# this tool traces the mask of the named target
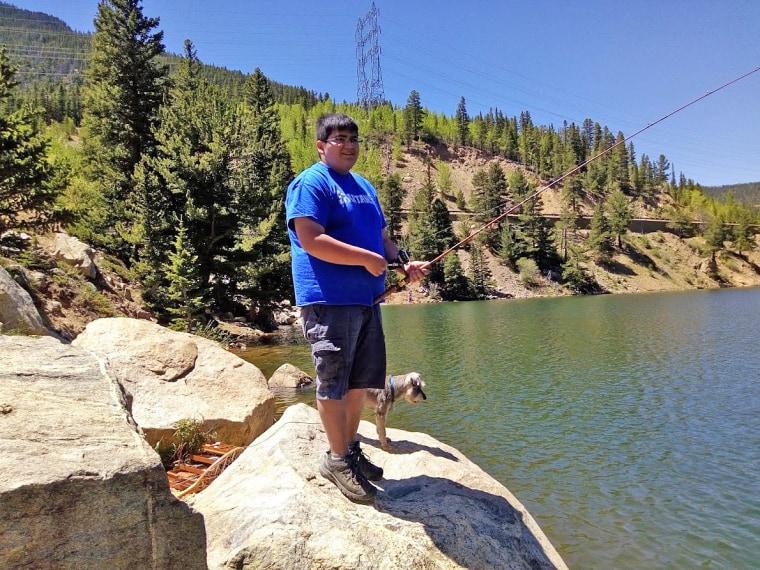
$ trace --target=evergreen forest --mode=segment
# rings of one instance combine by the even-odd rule
[[[441,300],[479,299],[488,296],[489,278],[484,258],[486,253],[526,278],[551,271],[563,285],[581,294],[597,291],[587,260],[606,261],[619,248],[632,216],[644,210],[668,221],[669,229],[681,236],[702,232],[714,256],[728,240],[740,251],[755,247],[760,183],[719,190],[704,188],[683,173],[676,173],[666,156],[639,155],[624,133],[588,118],[582,124],[536,125],[527,110],[511,117],[498,109],[470,116],[463,96],[450,116],[425,110],[421,93],[413,89],[405,102],[384,101],[368,108],[299,87],[272,82],[257,67],[245,73],[202,63],[191,40],[186,40],[183,54],[166,53],[159,17],[144,13],[140,0],[104,0],[98,3],[93,34],[77,32],[55,17],[0,3],[0,245],[3,256],[18,255],[18,232],[64,230],[116,258],[140,284],[144,299],[160,321],[180,330],[194,330],[215,313],[265,315],[271,306],[293,296],[287,233],[284,218],[284,191],[293,176],[316,160],[314,124],[326,112],[346,112],[359,123],[363,141],[357,168],[378,190],[392,234],[419,259],[431,260],[498,216],[509,213],[462,246],[469,254],[466,268],[454,254],[431,266],[426,285]],[[468,196],[453,184],[445,158],[448,149],[471,147],[499,159],[473,174]],[[421,156],[428,168],[424,184],[411,190],[393,168],[406,151]],[[541,191],[550,187],[561,203],[558,220],[544,215]],[[454,225],[452,211],[467,213],[466,221]]]

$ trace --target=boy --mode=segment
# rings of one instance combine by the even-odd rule
[[[345,496],[354,501],[368,503],[374,500],[377,490],[369,481],[381,479],[383,470],[369,461],[360,448],[356,436],[367,388],[383,388],[386,374],[386,351],[379,304],[374,300],[384,292],[385,274],[389,262],[401,258],[410,283],[421,279],[427,271],[424,262],[411,262],[390,238],[375,189],[367,180],[351,171],[359,156],[358,125],[349,117],[340,113],[319,117],[316,130],[319,161],[299,174],[287,189],[286,214],[291,245],[292,267],[297,305],[301,308],[304,336],[310,342],[317,375],[317,406],[330,448],[320,464],[320,473],[335,484]]]

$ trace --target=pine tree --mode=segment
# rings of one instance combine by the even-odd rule
[[[609,158],[608,162],[609,166],[608,187],[613,190],[619,190],[624,193],[631,193],[629,160],[628,151],[625,145],[625,139],[622,132],[618,132],[615,144],[617,145],[609,154]]]
[[[140,0],[103,0],[99,3],[92,43],[92,53],[84,92],[83,143],[89,178],[98,187],[102,200],[99,207],[103,210],[103,227],[93,228],[95,235],[100,235],[103,243],[126,260],[134,255],[134,248],[141,238],[137,213],[132,209],[137,200],[134,191],[134,170],[144,155],[152,154],[155,144],[153,130],[157,123],[159,106],[164,98],[167,68],[158,62],[158,57],[164,53],[163,32],[153,32],[159,23],[159,18],[146,18],[143,14]]]
[[[470,257],[469,278],[471,282],[473,291],[476,298],[484,298],[486,294],[488,281],[490,274],[486,264],[483,250],[486,244],[476,239],[470,249]]]
[[[570,211],[576,214],[576,216],[580,216],[581,212],[581,207],[583,195],[583,189],[580,177],[576,174],[574,174],[565,179],[562,190],[562,200]]]
[[[469,129],[470,118],[467,112],[465,98],[462,96],[458,105],[455,117],[458,141],[459,145],[464,145],[468,144],[470,138]]]
[[[443,263],[443,283],[441,289],[441,295],[442,299],[447,301],[456,300],[463,301],[475,298],[470,282],[464,273],[460,260],[456,253],[452,253],[444,258]]]
[[[221,134],[229,131],[234,119],[232,108],[224,102],[221,92],[199,77],[199,64],[192,43],[186,41],[184,58],[176,74],[165,105],[160,109],[159,126],[154,133],[156,143],[154,152],[144,157],[136,169],[135,182],[139,217],[142,229],[139,261],[136,266],[144,291],[144,299],[160,316],[168,302],[165,293],[171,284],[164,270],[165,255],[176,241],[178,220],[182,220],[186,233],[184,240],[197,257],[197,269],[200,281],[209,287],[214,270],[213,260],[222,247],[231,247],[232,217],[228,210],[233,194],[230,188],[228,163],[229,147]],[[211,301],[210,289],[203,294]]]
[[[670,164],[664,154],[660,154],[657,162],[654,166],[654,170],[653,175],[655,184],[665,184],[668,179],[668,173],[670,169]]]
[[[437,182],[442,198],[446,199],[450,194],[452,186],[451,170],[447,162],[440,160],[437,163],[437,167],[438,177]]]
[[[190,331],[193,325],[202,320],[201,313],[206,304],[203,282],[197,270],[197,264],[198,256],[193,253],[191,244],[187,243],[187,234],[184,224],[180,221],[175,241],[167,263],[162,265],[169,284],[167,289],[165,310],[172,316],[170,323],[173,330]]]
[[[577,215],[569,205],[567,201],[563,200],[562,203],[559,219],[555,225],[555,233],[561,257],[563,261],[567,261],[567,255],[568,245],[572,237],[576,235],[577,225]]]
[[[454,245],[456,239],[448,210],[445,205],[436,196],[435,188],[428,183],[415,193],[409,217],[409,238],[410,248],[415,258],[429,260],[437,257],[439,253]],[[425,280],[429,283],[443,284],[444,275],[440,264],[435,264],[430,267]]]
[[[548,266],[556,256],[552,234],[552,228],[547,219],[542,216],[542,201],[540,196],[535,196],[523,204],[518,215],[517,229],[519,238],[526,246],[526,255],[541,267]]]
[[[453,246],[457,241],[453,230],[453,226],[448,208],[440,199],[436,197],[431,204],[430,213],[430,221],[433,228],[438,252],[440,252]]]
[[[571,247],[567,250],[569,254],[566,261],[562,265],[562,279],[566,286],[578,293],[583,294],[592,292],[597,286],[595,279],[586,272],[581,265],[587,261],[584,253],[575,247]]]
[[[495,161],[489,165],[488,170],[481,170],[475,173],[472,181],[474,189],[471,205],[472,209],[477,215],[478,221],[485,222],[499,215],[504,207],[508,185],[503,169]]]
[[[236,194],[243,237],[237,240],[233,260],[242,271],[241,275],[230,275],[231,282],[240,282],[239,291],[248,297],[257,300],[257,304],[265,305],[274,300],[278,301],[292,296],[292,282],[290,274],[290,246],[283,213],[285,189],[293,177],[290,158],[287,148],[281,137],[280,119],[269,81],[257,67],[244,86],[245,103],[248,113],[243,114],[244,122],[242,154],[235,159],[240,165],[233,165]]]
[[[517,202],[522,202],[518,216],[518,220],[513,225],[514,242],[512,248],[515,253],[522,254],[514,258],[513,262],[520,257],[524,256],[534,260],[541,268],[550,265],[556,257],[550,222],[542,216],[543,205],[540,195],[535,195],[529,199],[525,199],[533,193],[533,188],[520,169],[511,173],[508,180],[509,187]]]
[[[382,209],[385,216],[390,237],[395,241],[399,239],[401,234],[402,220],[402,213],[401,209],[404,196],[404,191],[401,182],[401,177],[397,172],[381,180],[377,186],[378,194]]]
[[[410,143],[419,138],[425,113],[420,100],[420,95],[416,90],[412,90],[408,98],[406,106],[403,111],[404,125],[404,132],[407,142]]]
[[[282,212],[284,189],[292,176],[288,153],[280,137],[280,124],[267,79],[256,69],[245,85],[245,103],[230,102],[224,90],[210,84],[198,75],[199,65],[192,44],[187,42],[184,60],[177,73],[167,103],[161,112],[161,126],[156,132],[156,156],[147,157],[138,169],[137,181],[140,190],[144,228],[142,279],[152,305],[160,307],[165,299],[165,292],[170,285],[169,276],[155,269],[168,246],[176,237],[176,219],[183,219],[187,231],[186,242],[197,257],[198,274],[211,309],[238,312],[244,309],[256,314],[271,301],[290,297],[292,287],[289,268],[289,244]]]
[[[745,209],[738,214],[735,225],[732,229],[731,234],[735,249],[741,255],[745,252],[752,251],[756,247],[754,238],[755,229],[753,226],[753,220],[750,211]]]
[[[529,111],[523,111],[520,115],[519,123],[518,146],[520,161],[528,168],[535,172],[538,170],[538,132],[533,123]]]
[[[25,109],[12,112],[7,111],[6,103],[17,84],[15,80],[16,67],[10,65],[5,48],[0,45],[0,235],[10,229],[22,229],[43,228],[56,220],[60,213],[55,210],[54,204],[60,189],[55,183],[55,169],[48,160],[48,143],[33,125],[35,121],[32,113]]]
[[[498,144],[502,154],[507,160],[517,161],[519,158],[518,127],[516,118],[512,117],[506,123]]]
[[[609,230],[617,239],[618,249],[622,248],[622,237],[628,230],[628,226],[632,218],[630,202],[621,190],[617,190],[609,196],[606,202],[606,207],[609,214]]]
[[[500,240],[498,252],[498,257],[502,262],[513,270],[515,270],[517,260],[527,255],[527,248],[526,244],[523,240],[518,238],[517,234],[513,225],[509,222],[505,222],[501,224],[500,233]]]
[[[711,261],[715,264],[716,254],[724,248],[724,243],[727,237],[727,232],[723,217],[719,214],[716,213],[711,216],[708,224],[705,230],[704,237],[707,246],[711,254]]]
[[[465,197],[462,189],[458,187],[455,197],[455,201],[457,208],[463,211],[467,208]]]
[[[529,195],[531,188],[530,184],[521,169],[516,169],[511,172],[507,180],[508,187],[511,194],[513,195],[516,202],[520,202]]]
[[[605,212],[603,203],[599,203],[595,208],[590,224],[590,230],[588,238],[588,246],[595,254],[597,260],[604,263],[611,261],[613,250],[613,236],[610,230],[609,222]]]

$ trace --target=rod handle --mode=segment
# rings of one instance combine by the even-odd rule
[[[396,283],[392,285],[385,290],[381,295],[377,296],[374,300],[374,304],[377,304],[381,302],[389,296],[394,293],[402,291],[406,287],[407,283],[406,276]]]

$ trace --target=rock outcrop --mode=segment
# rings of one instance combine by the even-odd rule
[[[469,569],[558,569],[567,568],[528,512],[507,489],[457,451],[425,434],[389,429],[397,451],[392,454],[379,450],[374,425],[363,421],[360,428],[364,451],[386,471],[374,506],[357,505],[344,498],[335,486],[318,475],[318,466],[328,445],[317,411],[303,403],[288,408],[280,420],[256,441],[206,489],[190,501],[206,520],[209,569],[279,568],[312,570],[333,569],[387,569],[406,568],[418,570]]]
[[[4,331],[32,335],[46,335],[48,332],[38,311],[35,306],[29,293],[18,284],[4,268],[0,266],[0,333]]]
[[[97,361],[91,355],[49,337],[0,336],[0,452],[3,468],[0,480],[0,568],[111,569],[170,569],[205,568],[205,534],[203,517],[172,496],[161,461],[137,431],[119,385],[104,375]]]
[[[304,404],[292,405],[273,426],[268,391],[262,372],[211,342],[132,319],[105,319],[93,322],[73,346],[48,337],[0,336],[0,455],[3,459],[3,475],[0,479],[0,568],[113,569],[346,569],[566,569],[564,563],[525,508],[508,491],[459,452],[427,435],[388,428],[394,443],[394,454],[379,450],[374,424],[363,421],[359,429],[364,451],[386,471],[374,506],[357,505],[344,498],[335,486],[318,475],[318,467],[328,443],[316,410]],[[247,441],[247,448],[209,487],[182,503],[171,494],[166,473],[142,430],[144,421],[157,437],[161,413],[189,419],[211,397],[243,400],[251,420],[235,419],[225,424],[229,437]],[[206,411],[217,422],[240,413],[240,407],[224,405]]]
[[[178,422],[189,419],[199,422],[203,431],[215,433],[216,439],[237,446],[245,446],[274,423],[275,396],[268,388],[266,379],[258,368],[234,355],[214,342],[194,335],[173,331],[148,321],[126,318],[105,318],[91,322],[72,344],[95,354],[103,361],[107,373],[123,386],[132,402],[132,413],[150,445],[171,442]]]

